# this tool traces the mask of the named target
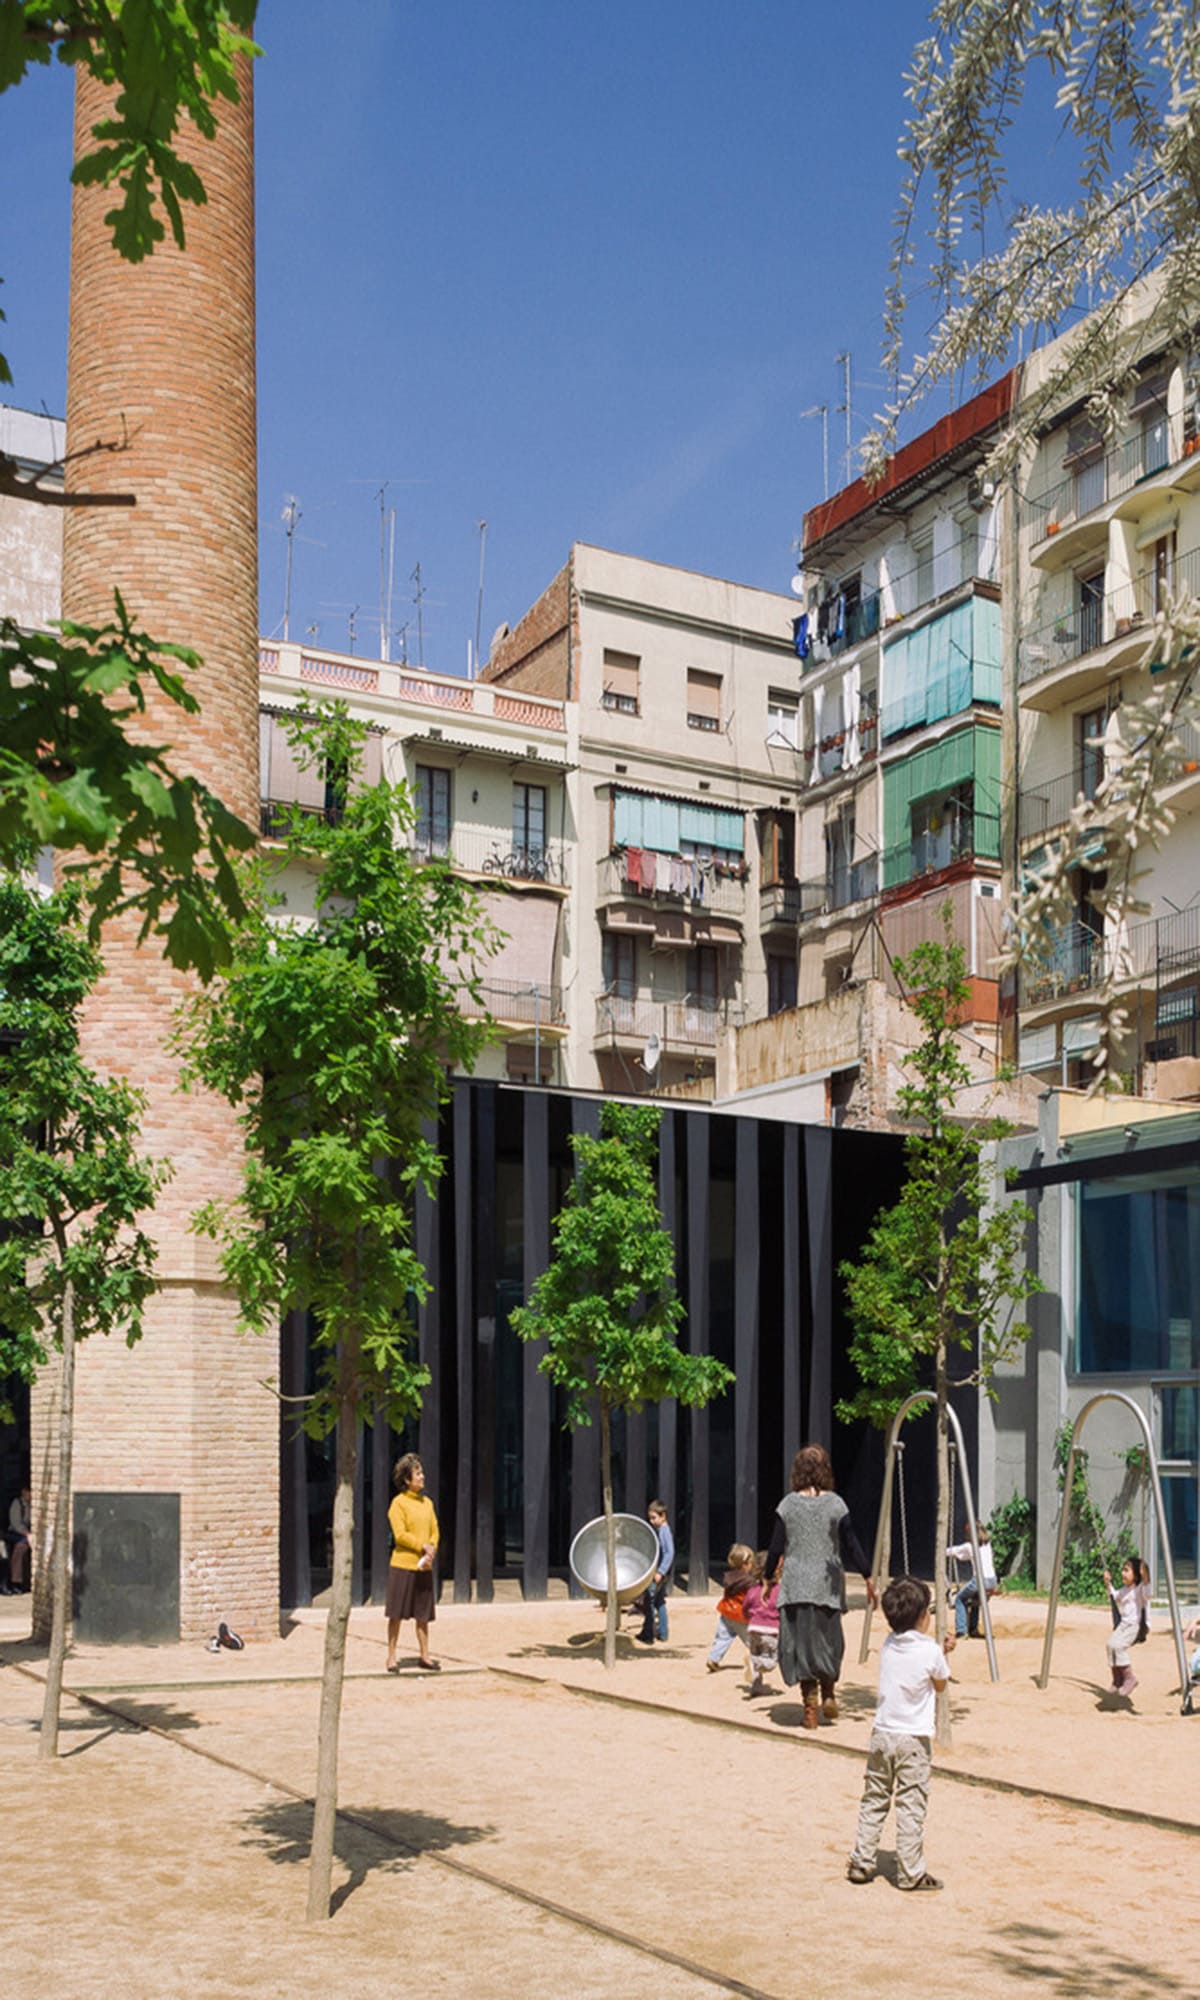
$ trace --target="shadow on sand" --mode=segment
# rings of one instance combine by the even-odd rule
[[[365,1810],[339,1806],[335,1832],[335,1858],[348,1872],[348,1879],[337,1887],[331,1900],[331,1912],[337,1912],[373,1872],[404,1873],[424,1854],[442,1852],[494,1838],[495,1827],[463,1826],[415,1809],[389,1808]],[[246,1841],[282,1867],[305,1863],[309,1859],[313,1810],[308,1802],[285,1800],[264,1805],[245,1816]]]
[[[1047,1926],[1013,1923],[992,1933],[997,1942],[985,1953],[988,1962],[1015,1983],[1043,1992],[1053,2000],[1164,2000],[1164,1996],[1186,1996],[1186,2000],[1195,2000],[1197,1988],[1193,1975],[1185,1982],[1159,1966],[1152,1966],[1106,1942],[1102,1952],[1079,1957],[1078,1942]],[[965,1973],[965,1964],[959,1959],[960,1973]]]

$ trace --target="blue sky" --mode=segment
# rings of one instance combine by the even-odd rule
[[[358,653],[379,651],[379,486],[396,512],[393,629],[407,624],[408,658],[418,658],[412,570],[421,564],[425,665],[462,673],[476,624],[481,519],[488,520],[482,645],[502,618],[514,623],[580,539],[779,590],[787,589],[802,512],[822,495],[821,423],[799,413],[828,403],[832,486],[842,483],[841,351],[850,349],[855,434],[880,400],[880,308],[898,176],[895,145],[903,114],[901,71],[926,18],[916,0],[641,0],[586,7],[543,0],[358,0],[347,9],[312,0],[263,0],[257,84],[261,573],[262,629],[277,629],[283,609],[285,495],[299,499],[290,631],[344,650],[355,606]],[[0,226],[12,402],[62,411],[65,386],[71,84],[59,73],[38,76],[2,102],[0,174],[24,195]]]

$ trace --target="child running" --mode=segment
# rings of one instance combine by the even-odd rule
[[[766,1577],[766,1552],[761,1550],[755,1558],[755,1580],[744,1593],[743,1601],[748,1623],[749,1671],[747,1698],[751,1699],[768,1692],[764,1676],[776,1668],[778,1660],[780,1614],[778,1605],[780,1578],[769,1581]]]
[[[882,1608],[890,1630],[881,1647],[878,1702],[871,1736],[856,1843],[846,1871],[850,1883],[863,1884],[874,1879],[879,1841],[894,1794],[896,1812],[897,1887],[905,1891],[939,1891],[944,1884],[925,1870],[923,1850],[936,1696],[948,1683],[949,1669],[945,1654],[929,1632],[931,1593],[926,1583],[907,1576],[893,1580],[882,1593]],[[952,1651],[956,1640],[948,1635],[944,1652]]]
[[[746,1592],[754,1582],[754,1552],[748,1545],[735,1543],[728,1552],[722,1597],[718,1604],[717,1627],[707,1660],[707,1668],[710,1673],[717,1672],[724,1657],[735,1638],[747,1639],[748,1627],[744,1600]]]
[[[1109,1570],[1102,1573],[1113,1606],[1114,1626],[1106,1642],[1113,1691],[1129,1697],[1139,1684],[1129,1660],[1129,1647],[1145,1637],[1148,1628],[1149,1570],[1135,1554],[1122,1564],[1120,1589],[1114,1588]]]

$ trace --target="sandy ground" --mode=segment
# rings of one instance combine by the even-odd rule
[[[997,1613],[1001,1683],[990,1685],[984,1645],[964,1645],[954,1654],[954,1748],[938,1757],[929,1815],[928,1862],[947,1882],[942,1896],[903,1897],[892,1887],[890,1850],[870,1887],[845,1882],[872,1703],[873,1662],[857,1666],[860,1619],[851,1614],[842,1719],[811,1736],[789,1694],[746,1705],[737,1667],[705,1673],[713,1603],[672,1598],[672,1641],[648,1651],[623,1636],[617,1669],[606,1676],[597,1652],[598,1616],[588,1604],[443,1606],[434,1629],[443,1674],[384,1676],[381,1615],[355,1612],[343,1718],[336,1912],[328,1926],[305,1926],[307,1807],[314,1761],[322,1617],[304,1613],[280,1641],[214,1656],[199,1647],[75,1649],[58,1766],[37,1761],[40,1655],[22,1636],[20,1606],[0,1611],[0,1690],[6,1845],[20,1852],[19,1923],[5,1925],[2,1990],[8,1999],[171,2000],[203,1983],[214,1995],[393,1996],[415,1970],[431,1995],[581,2000],[742,1992],[782,2000],[938,1991],[1200,2000],[1200,1946],[1194,1914],[1200,1823],[1195,1791],[1200,1719],[1180,1717],[1174,1651],[1162,1630],[1138,1654],[1138,1695],[1114,1707],[1104,1698],[1103,1612],[1061,1611],[1050,1687],[1039,1691],[1042,1606],[1005,1599]]]

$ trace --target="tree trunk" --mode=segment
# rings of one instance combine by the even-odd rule
[[[947,1398],[947,1342],[941,1335],[936,1348],[937,1490],[936,1526],[934,1561],[935,1635],[940,1648],[944,1644],[947,1634],[946,1550],[951,1540],[949,1514],[949,1468]],[[936,1741],[941,1748],[949,1748],[952,1744],[949,1688],[945,1687],[936,1696]]]
[[[326,1921],[330,1914],[333,1856],[337,1809],[339,1732],[348,1622],[351,1607],[355,1484],[357,1460],[357,1339],[341,1344],[338,1361],[338,1410],[331,1591],[326,1630],[318,1739],[317,1773],[314,1806],[307,1915],[309,1922]]]
[[[616,1561],[616,1535],[613,1508],[610,1408],[607,1397],[602,1393],[600,1397],[601,1459],[602,1488],[606,1535],[606,1564],[607,1586],[604,1659],[606,1671],[615,1667],[618,1619]]]
[[[74,1379],[75,1372],[74,1287],[68,1280],[63,1292],[61,1384],[58,1453],[58,1469],[51,1564],[51,1629],[38,1756],[51,1760],[57,1756],[62,1684],[67,1638],[71,1515]]]

